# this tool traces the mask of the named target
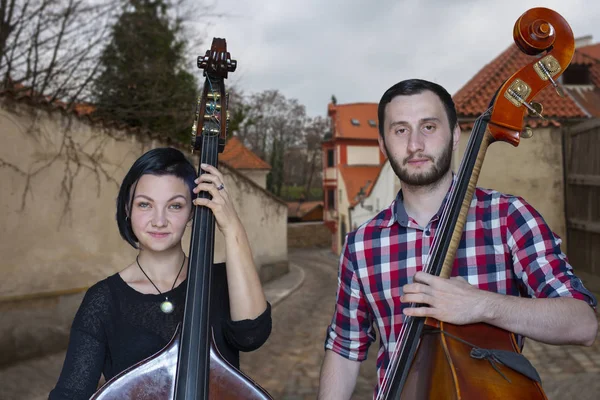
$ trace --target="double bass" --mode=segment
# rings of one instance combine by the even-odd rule
[[[525,400],[546,399],[539,376],[534,368],[522,354],[515,334],[484,323],[457,326],[432,319],[406,316],[399,337],[376,400],[451,399],[521,399]],[[498,90],[489,108],[475,122],[454,184],[444,208],[428,259],[422,271],[445,278],[450,277],[479,174],[488,146],[498,140],[517,146],[522,138],[531,137],[531,130],[523,125],[525,116],[542,117],[542,105],[531,100],[545,87],[552,85],[559,95],[564,96],[557,80],[569,65],[574,53],[574,38],[571,28],[561,15],[547,8],[534,8],[525,12],[515,23],[513,33],[515,43],[522,52],[537,57],[506,80]],[[407,307],[419,307],[417,303]]]
[[[90,398],[94,400],[124,400],[128,399],[161,400],[264,400],[272,398],[264,389],[230,364],[220,355],[213,338],[209,318],[211,272],[213,265],[215,230],[215,217],[208,207],[195,207],[190,244],[186,299],[183,323],[179,325],[173,337],[164,349],[113,377]],[[225,39],[215,38],[210,49],[205,55],[198,57],[198,67],[204,70],[205,80],[202,94],[198,101],[195,120],[192,129],[192,150],[200,153],[199,162],[218,167],[218,153],[223,151],[227,135],[227,98],[223,80],[236,69],[237,63],[228,53]],[[207,192],[199,192],[198,197],[210,198]],[[198,174],[205,173],[198,164]]]

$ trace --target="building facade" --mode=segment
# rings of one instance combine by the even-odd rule
[[[337,254],[342,248],[346,234],[350,231],[352,224],[350,216],[351,210],[363,197],[369,194],[380,172],[385,159],[384,155],[379,151],[378,140],[377,103],[358,103],[338,105],[331,102],[328,106],[328,115],[332,129],[323,142],[322,146],[323,154],[323,178],[324,212],[323,218],[332,235],[331,250]]]

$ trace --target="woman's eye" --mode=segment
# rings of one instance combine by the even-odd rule
[[[138,207],[141,208],[148,208],[150,207],[149,203],[145,202],[140,202],[139,204],[138,202]]]
[[[171,204],[170,207],[171,209],[175,209],[178,210],[184,207],[181,204],[177,203],[174,204]]]

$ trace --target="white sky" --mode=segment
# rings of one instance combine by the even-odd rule
[[[434,81],[444,86],[453,94],[481,68],[511,44],[513,24],[521,14],[531,7],[548,7],[560,13],[572,27],[575,38],[592,34],[594,43],[600,42],[600,0],[552,0],[542,1],[518,0],[322,0],[217,0],[215,12],[225,13],[226,17],[215,20],[204,30],[205,44],[197,53],[202,55],[214,37],[226,37],[231,56],[238,61],[238,68],[226,83],[233,83],[247,94],[276,88],[289,98],[295,98],[305,105],[310,116],[325,115],[327,104],[334,93],[340,104],[354,102],[377,102],[386,89],[400,80],[417,77]]]

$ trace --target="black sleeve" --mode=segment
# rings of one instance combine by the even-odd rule
[[[217,316],[219,326],[217,330],[222,336],[227,345],[233,350],[246,352],[255,350],[262,346],[268,338],[271,332],[272,323],[271,316],[271,305],[267,302],[267,307],[263,313],[256,318],[237,321],[232,321],[230,317],[230,312],[229,295],[227,281],[226,267],[225,263],[218,263],[213,270],[213,278],[212,287],[213,291],[211,300],[213,307],[212,312],[214,316],[213,323],[217,321]]]
[[[271,310],[271,305],[267,301],[267,307],[265,311],[255,319],[251,320],[247,319],[238,321],[233,321],[229,318],[226,319],[225,324],[224,334],[228,342],[235,348],[241,351],[247,352],[255,350],[261,347],[266,341],[270,335],[272,327]]]
[[[62,370],[56,386],[49,394],[49,400],[88,400],[96,390],[104,363],[106,350],[106,336],[104,322],[109,314],[110,296],[108,285],[103,281],[90,288],[86,294],[72,324],[68,348]]]

